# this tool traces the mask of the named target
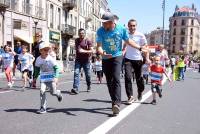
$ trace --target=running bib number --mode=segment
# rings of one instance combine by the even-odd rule
[[[54,80],[54,73],[41,73],[40,77],[40,81],[43,82],[50,82]]]

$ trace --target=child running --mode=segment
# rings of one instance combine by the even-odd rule
[[[100,56],[97,56],[97,58],[95,62],[95,68],[97,75],[99,85],[101,83],[102,83],[103,72],[102,71],[102,62]]]
[[[165,74],[170,82],[171,82],[171,80],[165,71],[163,66],[160,63],[160,57],[158,56],[156,56],[154,60],[154,64],[153,65],[152,64],[150,68],[151,84],[151,88],[153,96],[153,99],[151,103],[154,105],[156,105],[156,93],[158,93],[158,94],[161,99],[162,95],[162,84],[163,74]]]
[[[6,79],[7,77],[8,87],[11,88],[13,86],[14,82],[12,79],[11,73],[13,66],[15,53],[9,45],[5,45],[4,48],[4,54],[3,52],[0,56],[0,58],[3,62],[3,67],[5,71]]]
[[[60,90],[57,90],[57,85],[59,73],[58,65],[57,65],[55,60],[49,54],[50,46],[46,44],[42,44],[39,46],[39,50],[41,54],[36,60],[35,66],[36,66],[35,70],[36,72],[34,78],[37,78],[40,72],[40,81],[41,85],[40,92],[41,106],[39,111],[38,109],[38,113],[41,114],[46,113],[47,102],[46,97],[46,90],[49,89],[52,95],[57,97],[59,102],[62,101],[62,97],[61,92]]]
[[[27,81],[29,82],[29,86],[31,86],[32,71],[31,68],[35,59],[32,54],[31,54],[27,52],[28,50],[28,46],[24,45],[22,47],[22,52],[19,56],[18,59],[21,65],[21,70],[24,84],[23,85],[23,91],[27,86]]]

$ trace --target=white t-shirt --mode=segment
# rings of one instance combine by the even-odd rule
[[[171,58],[171,64],[174,65],[176,64],[176,59],[175,58]]]
[[[1,59],[2,57],[3,63],[4,68],[10,67],[11,69],[13,66],[14,61],[14,57],[13,53],[2,53],[0,56]]]
[[[128,45],[127,46],[126,51],[125,58],[132,60],[143,60],[143,58],[140,51],[139,50]],[[138,45],[143,46],[147,44],[147,41],[145,36],[143,36],[145,35],[141,33],[136,31],[134,34],[135,35],[129,34],[129,38],[136,42]]]
[[[34,58],[33,55],[30,54],[30,53],[27,53],[23,54],[19,54],[19,57],[18,58],[21,63],[21,71],[23,71],[27,69],[27,70],[31,71],[32,69],[32,62]]]
[[[55,61],[52,56],[48,55],[46,58],[46,59],[41,58],[41,56],[39,56],[36,60],[35,66],[40,67],[40,69],[41,73],[46,72],[54,72],[54,71],[53,67],[56,65],[57,65],[56,59]]]
[[[97,71],[101,71],[102,69],[102,62],[100,61],[96,61],[95,64],[95,70]]]
[[[45,58],[47,59],[40,58],[42,57],[40,55],[36,60],[35,66],[40,68],[40,81],[43,82],[48,82],[53,81],[55,72],[54,71],[53,67],[57,65],[57,63],[55,59],[53,59],[53,57],[49,55]]]

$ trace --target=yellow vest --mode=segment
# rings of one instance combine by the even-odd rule
[[[185,67],[185,65],[184,60],[179,60],[178,63],[178,65],[176,66],[181,67]]]

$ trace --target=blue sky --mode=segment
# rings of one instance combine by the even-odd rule
[[[132,18],[136,19],[138,22],[138,31],[140,31],[144,33],[147,33],[155,29],[159,26],[162,27],[162,0],[108,0],[109,6],[109,7],[113,13],[118,15],[120,19],[119,23],[123,24],[127,24],[128,20]],[[200,15],[200,0],[166,0],[166,10],[165,25],[165,29],[169,29],[169,17],[173,15],[175,8],[176,4],[177,5],[180,7],[184,6],[188,6],[191,7],[192,5],[192,3],[194,3]]]

